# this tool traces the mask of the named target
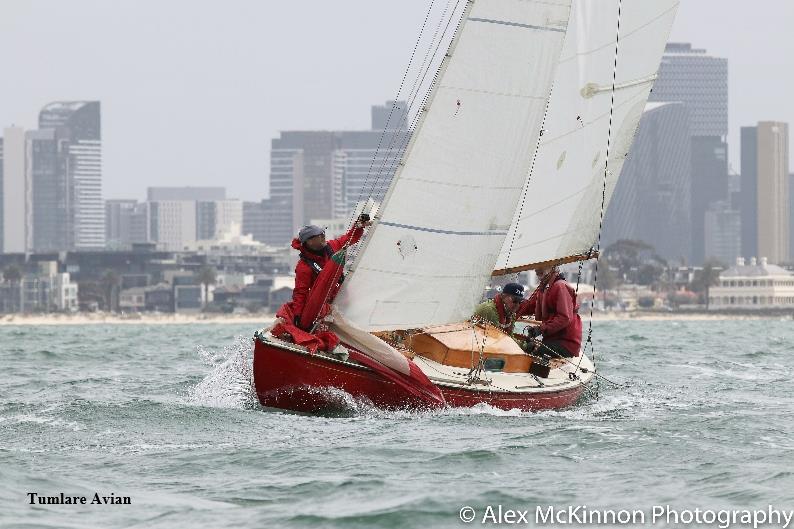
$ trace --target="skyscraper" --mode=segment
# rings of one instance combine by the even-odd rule
[[[727,59],[709,55],[705,49],[692,48],[691,43],[668,43],[661,61],[658,76],[649,99],[651,101],[679,101],[685,103],[690,111],[690,131],[693,136],[725,136],[728,131],[728,85],[727,80],[728,68]]]
[[[31,151],[30,170],[37,177],[34,183],[34,213],[32,227],[38,250],[79,249],[100,249],[105,247],[105,207],[102,196],[101,124],[99,101],[50,102],[39,113],[39,131],[30,136],[34,146]],[[35,200],[37,196],[46,201],[54,200],[57,208],[37,207]],[[38,228],[40,235],[35,235]]]
[[[349,217],[360,200],[365,200],[370,197],[379,202],[386,192],[396,171],[402,152],[407,145],[410,135],[406,130],[374,130],[368,131],[347,131],[338,133],[339,143],[333,159],[334,177],[334,205],[333,218],[342,218]]]
[[[383,195],[389,185],[398,165],[400,154],[408,142],[409,133],[405,129],[407,118],[407,107],[405,102],[389,102],[385,105],[372,107],[372,129],[362,131],[284,131],[271,143],[270,198],[261,204],[261,213],[253,204],[247,207],[248,214],[270,219],[262,240],[269,244],[280,245],[287,244],[301,226],[316,218],[331,219],[349,216],[359,199],[372,195],[376,198]]]
[[[757,220],[758,210],[758,142],[756,127],[741,127],[741,163],[741,183],[739,197],[739,201],[741,213],[741,254],[746,259],[758,256],[758,224]]]
[[[767,257],[772,263],[780,263],[790,260],[789,241],[789,212],[788,124],[780,122],[759,122],[757,129],[757,219],[758,257]]]
[[[790,182],[788,162],[788,124],[780,122],[759,122],[756,127],[742,127],[741,134],[741,168],[742,252],[745,257],[767,257],[771,263],[780,263],[789,260],[791,256],[790,235]]]
[[[711,203],[728,199],[727,145],[725,140],[728,130],[728,104],[727,59],[711,56],[705,50],[693,48],[690,43],[668,43],[661,62],[658,77],[648,101],[683,102],[690,112],[690,133],[692,137],[691,154],[691,191],[692,259],[695,263],[701,263],[705,257],[705,213]]]
[[[272,235],[269,242],[273,244],[287,244],[298,228],[314,217],[331,218],[333,209],[333,176],[332,165],[333,153],[338,143],[335,133],[331,131],[283,131],[278,138],[272,140],[269,207],[274,209],[279,220],[277,224],[271,227]],[[321,214],[312,215],[313,211]]]
[[[68,156],[69,140],[62,137],[62,129],[44,129],[27,131],[26,138],[27,156],[29,177],[32,187],[32,230],[33,250],[40,252],[55,252],[70,248],[68,241],[74,241],[73,233],[70,233],[70,221],[69,214],[73,206],[70,199],[72,195],[69,185],[68,170]]]
[[[32,219],[31,186],[27,165],[26,138],[25,130],[19,127],[12,126],[4,129],[3,156],[3,253],[23,253],[32,250]]]
[[[654,246],[658,254],[668,260],[677,262],[688,258],[691,250],[690,233],[690,161],[689,111],[683,103],[648,103],[641,119],[634,145],[624,165],[608,209],[605,214],[602,241],[602,247],[621,239],[641,240]]]

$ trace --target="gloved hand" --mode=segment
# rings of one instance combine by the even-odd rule
[[[529,325],[527,325],[524,331],[525,334],[530,338],[536,338],[540,335],[542,334],[539,326]]]
[[[358,218],[356,223],[357,227],[366,227],[371,225],[372,223],[370,215],[365,213],[362,213]]]

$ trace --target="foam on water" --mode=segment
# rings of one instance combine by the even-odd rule
[[[477,416],[512,417],[531,417],[538,414],[553,415],[582,420],[604,420],[635,411],[645,413],[661,402],[665,402],[674,408],[664,397],[657,393],[650,395],[635,387],[632,391],[628,384],[613,392],[608,392],[598,399],[585,395],[576,407],[563,410],[551,410],[539,412],[531,412],[514,409],[505,410],[483,403],[470,407],[452,407],[428,410],[386,410],[376,407],[367,399],[357,398],[339,388],[329,387],[315,390],[326,400],[337,404],[330,416],[374,418],[399,420],[429,416],[450,417]],[[200,359],[211,370],[203,379],[188,390],[185,402],[192,405],[222,408],[247,409],[260,409],[254,388],[252,371],[253,351],[250,338],[238,335],[231,343],[219,349],[197,346],[196,351]]]
[[[247,337],[237,336],[233,342],[219,350],[209,349],[202,346],[197,346],[197,353],[206,365],[211,367],[211,371],[198,383],[188,391],[187,402],[196,405],[223,408],[249,409],[258,405],[253,385],[252,370],[253,355],[251,339]]]
[[[586,396],[569,409],[531,413],[483,405],[430,411],[383,411],[336,389],[325,390],[347,411],[337,415],[317,416],[264,412],[255,399],[251,381],[252,349],[248,325],[64,327],[55,335],[26,331],[22,340],[14,328],[0,328],[0,357],[5,385],[0,386],[0,525],[56,527],[302,527],[308,526],[372,529],[379,527],[460,527],[460,506],[504,505],[511,508],[585,503],[600,508],[644,507],[662,502],[681,507],[784,507],[793,503],[794,475],[784,465],[793,458],[794,398],[788,388],[793,373],[788,360],[794,352],[790,322],[748,320],[725,322],[599,322],[599,371],[622,386],[601,385],[598,399]],[[25,503],[24,490],[46,493],[89,491],[132,495],[134,509],[64,510],[50,507],[33,510]],[[36,352],[53,351],[54,359]]]

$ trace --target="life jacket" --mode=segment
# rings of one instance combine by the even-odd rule
[[[299,258],[307,264],[312,269],[315,278],[321,272],[323,267],[315,260],[305,254],[304,254],[302,250],[299,254]],[[331,245],[326,244],[322,250],[325,255],[327,259],[331,259],[334,252],[330,246]],[[343,283],[345,277],[343,272],[339,278],[337,284],[340,285]]]

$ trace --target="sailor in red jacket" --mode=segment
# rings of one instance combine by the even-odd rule
[[[549,356],[573,357],[580,354],[582,331],[581,319],[578,313],[579,307],[574,289],[566,282],[564,277],[556,266],[540,267],[535,270],[539,280],[539,285],[531,297],[522,303],[517,312],[520,315],[534,314],[535,320],[540,321],[540,327],[528,327],[530,333],[543,335],[542,345],[539,346],[537,352]]]
[[[368,214],[362,214],[351,229],[344,236],[326,242],[324,230],[317,226],[311,225],[303,227],[299,232],[298,237],[292,240],[292,247],[300,251],[299,260],[295,269],[295,284],[291,306],[296,326],[299,321],[310,290],[319,273],[334,253],[338,251],[347,244],[352,245],[359,241],[363,234],[364,228],[372,224]],[[332,301],[335,290],[328,301]]]

